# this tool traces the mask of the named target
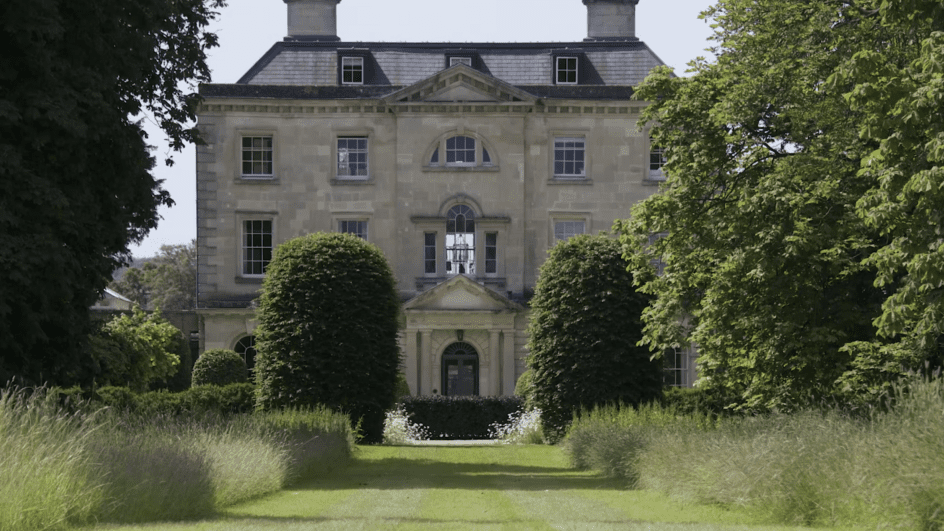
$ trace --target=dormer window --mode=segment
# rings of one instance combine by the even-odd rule
[[[472,67],[472,56],[448,56],[447,59],[447,67],[451,67],[459,64],[463,64],[467,66]]]
[[[343,56],[341,59],[341,82],[345,85],[362,85],[364,82],[364,58],[356,56]]]
[[[557,84],[578,84],[578,57],[574,56],[558,56],[555,58],[556,66],[555,79]]]

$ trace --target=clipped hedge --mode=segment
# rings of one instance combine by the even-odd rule
[[[224,386],[207,385],[196,387],[177,393],[158,391],[137,394],[125,387],[103,387],[93,391],[76,388],[54,390],[58,395],[59,402],[71,410],[108,407],[145,416],[173,416],[191,414],[205,414],[228,415],[253,412],[255,396],[255,387],[248,383],[237,383]]]
[[[248,379],[248,372],[246,364],[242,357],[233,350],[225,349],[211,349],[204,352],[193,365],[192,386],[208,385],[225,386],[235,383],[245,383]]]
[[[468,439],[489,439],[494,437],[492,425],[506,423],[510,414],[523,410],[523,400],[519,397],[447,397],[439,395],[415,396],[405,397],[400,403],[409,423],[423,425],[432,440]]]

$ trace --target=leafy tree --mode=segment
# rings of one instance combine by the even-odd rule
[[[196,242],[192,241],[185,245],[162,245],[159,254],[145,263],[140,268],[132,267],[125,271],[121,279],[110,284],[111,288],[144,307],[150,308],[158,307],[164,310],[190,310],[195,308],[196,272]]]
[[[139,242],[158,223],[157,207],[173,203],[150,171],[154,164],[140,120],[145,114],[160,125],[176,151],[199,137],[192,125],[198,100],[191,83],[210,81],[205,50],[217,44],[215,35],[204,30],[224,0],[97,0],[89,3],[66,0],[8,0],[0,3],[0,47],[3,51],[3,66],[0,70],[0,214],[0,340],[5,349],[0,361],[0,382],[15,375],[25,381],[64,384],[90,380],[93,371],[85,340],[91,328],[88,309],[98,298],[115,268],[129,260],[129,242]]]
[[[259,391],[258,405],[263,408],[295,407],[321,404],[350,414],[354,424],[360,423],[364,442],[381,442],[385,412],[394,405],[400,353],[397,341],[399,300],[390,266],[379,249],[350,234],[317,233],[285,242],[276,249],[267,270],[258,312],[256,378]]]
[[[790,2],[779,0],[722,0],[704,14],[716,22],[716,63],[696,61],[690,78],[675,78],[664,68],[653,73],[637,91],[637,98],[654,102],[644,114],[656,143],[667,148],[669,180],[661,193],[633,208],[633,218],[617,225],[643,291],[657,297],[645,313],[646,343],[655,351],[690,342],[698,343],[701,383],[713,400],[726,400],[729,406],[764,409],[786,408],[838,392],[846,383],[871,374],[898,348],[877,355],[886,339],[878,336],[872,322],[881,315],[879,325],[923,306],[904,306],[898,283],[909,280],[896,273],[906,258],[895,245],[895,235],[909,232],[903,213],[915,205],[887,208],[883,190],[899,193],[874,178],[879,144],[875,122],[892,115],[884,125],[909,129],[910,118],[888,106],[867,109],[868,91],[895,83],[887,72],[913,64],[914,42],[927,32],[929,18],[940,15],[940,5],[915,18],[924,22],[894,26],[878,13],[916,13],[933,3],[920,1]],[[865,71],[877,62],[876,49],[891,66],[876,73],[871,87],[862,84]],[[648,261],[656,255],[669,264],[663,277],[653,275]],[[919,218],[927,222],[933,208],[932,198]],[[649,236],[669,233],[649,246]],[[912,364],[911,355],[901,355],[898,361]],[[901,134],[885,128],[893,140]]]
[[[248,381],[248,370],[245,362],[242,357],[234,351],[227,349],[211,349],[204,352],[194,364],[192,382],[193,386],[204,385],[212,385],[223,386],[235,383],[242,383]]]
[[[149,315],[136,306],[131,315],[123,314],[117,316],[103,326],[99,332],[91,336],[89,351],[97,370],[95,380],[98,385],[125,386],[139,392],[146,391],[151,383],[173,376],[180,361],[177,353],[180,343],[180,331],[170,323],[161,317],[159,312],[154,312]]]
[[[634,405],[652,400],[662,393],[662,360],[650,359],[648,348],[637,345],[642,337],[641,316],[649,298],[633,289],[633,277],[621,255],[621,246],[616,240],[603,235],[580,235],[558,243],[550,252],[547,260],[542,266],[531,304],[531,318],[529,326],[529,366],[532,373],[531,405],[541,410],[545,438],[559,440],[575,413],[582,409],[617,402]]]

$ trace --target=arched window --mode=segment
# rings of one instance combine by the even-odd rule
[[[479,377],[479,367],[478,354],[473,346],[464,342],[457,342],[448,346],[442,354],[442,395],[447,396],[476,396],[480,393],[478,383]]]
[[[475,275],[475,229],[474,212],[468,205],[456,205],[447,212],[446,233],[446,270],[448,275],[464,274]]]
[[[491,155],[481,142],[470,136],[458,135],[441,140],[433,151],[429,161],[429,167],[490,167],[494,166]],[[445,154],[445,160],[443,161],[440,154],[441,149]]]
[[[235,345],[233,350],[243,358],[251,375],[254,371],[254,368],[256,355],[255,340],[255,336],[247,336],[240,339]]]

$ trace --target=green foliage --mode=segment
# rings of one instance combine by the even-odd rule
[[[400,352],[397,342],[399,301],[392,272],[381,251],[376,247],[352,235],[318,233],[285,242],[276,249],[267,270],[258,314],[256,376],[259,392],[258,406],[265,409],[322,405],[350,414],[352,422],[360,424],[364,442],[381,442],[383,433],[384,413],[394,405]]]
[[[157,256],[147,260],[141,268],[133,267],[125,271],[121,279],[110,283],[109,287],[145,308],[160,308],[166,311],[177,310],[192,310],[195,306],[196,280],[196,241],[192,240],[188,245],[162,245]]]
[[[884,210],[886,203],[869,200],[883,185],[869,175],[878,168],[874,154],[876,140],[859,133],[878,117],[905,115],[889,108],[871,112],[849,95],[858,92],[855,76],[838,76],[864,55],[891,53],[890,70],[911,62],[905,55],[918,52],[907,32],[925,32],[928,20],[893,28],[877,10],[879,2],[868,1],[842,7],[830,3],[738,0],[723,0],[705,13],[717,26],[715,63],[693,62],[689,78],[673,77],[667,69],[655,70],[639,88],[635,97],[654,102],[644,114],[656,143],[666,147],[668,181],[661,192],[633,208],[631,219],[616,225],[643,291],[656,297],[645,313],[646,341],[655,351],[689,343],[698,343],[700,385],[732,407],[759,410],[786,410],[839,393],[838,379],[855,368],[854,357],[863,350],[843,347],[860,342],[881,342],[872,321],[882,316],[882,304],[898,304],[896,277],[888,276],[874,251],[890,244],[889,222],[877,223],[863,215],[863,201]],[[656,278],[649,263],[654,256],[667,262],[666,274]],[[881,11],[914,10],[920,1],[905,7],[898,2],[881,2]],[[914,215],[901,217],[927,223],[933,215]],[[669,233],[649,246],[650,234]],[[908,128],[894,127],[886,131],[894,137]],[[897,266],[907,262],[903,254],[890,260]],[[887,70],[862,68],[881,78]]]
[[[405,397],[410,396],[411,394],[410,388],[405,376],[402,372],[398,372],[397,376],[395,392],[395,396],[399,399]]]
[[[143,393],[136,393],[126,387],[108,386],[92,390],[75,387],[67,389],[54,389],[50,392],[66,410],[73,412],[92,412],[104,407],[146,418],[204,415],[223,417],[252,412],[255,408],[255,387],[249,383],[235,383],[224,386],[208,385],[191,388],[180,392],[154,391]]]
[[[446,440],[453,439],[462,440],[489,439],[494,437],[494,425],[504,424],[511,415],[523,409],[521,399],[516,397],[449,396],[435,395],[406,397],[399,405],[410,425],[420,427],[429,440]]]
[[[85,347],[90,327],[89,309],[106,286],[114,269],[130,259],[129,243],[141,241],[158,223],[158,207],[174,203],[151,172],[154,164],[140,120],[143,115],[161,126],[175,151],[198,139],[194,122],[198,99],[192,84],[211,80],[205,50],[217,45],[216,36],[205,29],[225,0],[103,0],[94,2],[10,0],[0,3],[0,46],[5,52],[0,80],[0,225],[0,338],[5,350],[0,362],[0,382],[15,376],[27,383],[91,384],[96,371]]]
[[[533,372],[533,405],[541,410],[545,436],[552,441],[558,440],[577,411],[608,403],[640,404],[658,397],[662,386],[662,368],[660,359],[652,360],[647,349],[636,345],[642,337],[641,315],[649,299],[633,290],[633,275],[629,273],[618,242],[604,235],[581,235],[558,243],[550,252],[547,261],[542,265],[534,296],[529,331],[529,366]]]
[[[118,315],[102,327],[100,332],[91,336],[89,344],[89,353],[97,369],[96,380],[97,384],[127,386],[138,391],[146,390],[152,382],[163,380],[175,374],[180,360],[176,353],[179,349],[181,335],[178,329],[161,317],[159,312],[154,312],[149,315],[136,306],[131,315],[124,314]]]
[[[521,374],[516,382],[515,387],[514,394],[522,399],[523,404],[526,409],[533,409],[533,370],[529,369]]]
[[[233,383],[239,383],[248,381],[248,370],[245,362],[241,356],[234,351],[227,349],[211,349],[204,352],[194,364],[192,376],[192,386],[211,385],[224,386]]]

